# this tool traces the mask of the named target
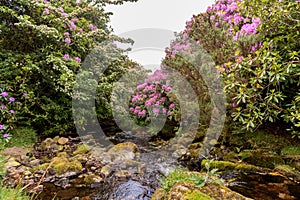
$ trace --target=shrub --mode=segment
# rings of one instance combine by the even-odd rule
[[[16,102],[16,99],[12,96],[10,96],[8,92],[3,88],[1,86],[0,91],[0,111],[1,115],[0,120],[0,126],[1,142],[7,143],[11,138],[12,137],[12,133],[11,133],[14,127],[14,124],[16,120],[16,113],[18,110],[20,106],[19,102]]]
[[[1,75],[0,82],[10,91],[14,93],[16,98],[20,98],[23,106],[18,121],[21,125],[31,125],[35,127],[39,133],[47,134],[52,133],[64,133],[74,130],[74,125],[72,115],[72,92],[76,74],[81,67],[81,63],[94,47],[110,37],[112,31],[108,25],[109,17],[110,13],[105,13],[103,7],[109,2],[105,1],[79,1],[71,0],[63,1],[53,0],[49,1],[39,0],[27,0],[15,1],[1,0],[0,13],[1,28],[0,49],[0,71]],[[121,67],[128,68],[130,64],[128,62]],[[127,59],[124,56],[117,64]],[[118,1],[114,3],[121,3],[124,1]]]
[[[196,92],[198,87],[206,89],[205,83],[199,78],[188,70],[189,65],[181,61],[176,49],[180,48],[186,51],[190,49],[188,44],[182,45],[183,38],[191,38],[195,41],[211,55],[225,84],[224,91],[227,93],[228,111],[236,125],[235,132],[250,131],[254,131],[262,125],[268,124],[279,125],[295,134],[299,134],[300,105],[299,88],[300,81],[299,70],[299,42],[297,41],[299,37],[299,1],[278,1],[274,0],[260,1],[246,1],[233,0],[228,1],[218,0],[213,6],[208,8],[206,12],[193,17],[187,24],[186,29],[180,34],[179,41],[173,41],[171,48],[166,50],[167,55],[164,61],[169,66],[178,70],[188,77],[193,80],[192,85]],[[208,97],[205,101],[204,105],[209,105]],[[207,94],[204,89],[202,94]]]

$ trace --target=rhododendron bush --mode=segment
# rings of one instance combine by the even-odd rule
[[[77,71],[81,68],[81,64],[92,49],[101,42],[111,37],[112,30],[107,24],[109,21],[109,13],[104,13],[104,7],[109,1],[83,1],[69,0],[65,1],[51,0],[1,0],[0,9],[1,32],[0,41],[0,74],[1,72],[0,84],[4,85],[16,98],[23,99],[23,107],[19,114],[18,123],[25,123],[34,127],[45,134],[50,133],[63,133],[74,128],[71,106],[72,91]],[[132,63],[124,56],[120,56],[108,66],[111,70],[105,74],[108,81],[100,81],[99,88],[108,88],[99,93],[99,101],[106,101],[101,103],[103,112],[99,112],[100,118],[105,111],[109,108],[105,98],[109,92],[111,83],[125,70],[130,67]],[[121,3],[124,1],[117,1],[113,3]],[[25,93],[27,98],[22,98]]]
[[[194,89],[208,95],[204,89],[208,86],[194,73],[190,73],[191,66],[183,61],[177,53],[180,50],[188,51],[190,45],[185,38],[189,38],[197,43],[211,55],[225,84],[224,90],[227,94],[228,110],[236,126],[236,133],[245,130],[252,131],[262,126],[271,124],[285,128],[295,134],[299,134],[300,120],[300,88],[299,41],[300,8],[299,1],[294,0],[290,1],[267,0],[263,1],[219,0],[205,12],[193,17],[187,24],[185,30],[179,34],[166,51],[166,56],[164,63],[173,68],[177,69],[188,76]],[[209,97],[200,104],[209,107]]]

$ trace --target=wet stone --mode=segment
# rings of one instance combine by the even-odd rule
[[[124,199],[129,200],[147,200],[151,199],[150,189],[146,186],[141,185],[140,183],[135,181],[129,180],[128,182],[119,184],[113,191],[110,196],[109,199],[120,200]]]

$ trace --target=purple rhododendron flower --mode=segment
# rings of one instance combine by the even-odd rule
[[[6,107],[3,103],[1,106],[1,109],[5,109]]]
[[[0,124],[0,130],[3,130],[4,129],[4,125]]]
[[[74,18],[73,18],[70,20],[74,23],[79,19],[76,17]]]
[[[9,99],[10,102],[14,102],[15,100],[15,98],[11,97]]]
[[[71,43],[71,39],[70,38],[66,38],[65,41],[66,44],[70,44]]]
[[[70,33],[69,32],[65,32],[64,35],[64,36],[69,37],[70,35]]]
[[[68,17],[68,15],[69,14],[65,13],[60,14],[64,17]]]
[[[70,58],[69,54],[65,54],[62,58],[64,59],[62,60],[68,61]]]
[[[175,107],[175,104],[173,103],[171,104],[170,104],[169,108],[171,109]]]
[[[79,57],[75,57],[74,60],[79,63],[81,62],[81,59]]]
[[[12,114],[14,113],[14,110],[12,110],[8,111]]]
[[[4,133],[3,136],[4,138],[8,138],[9,135],[6,133]]]
[[[153,108],[153,112],[156,116],[158,114],[160,110],[158,109],[160,108]]]
[[[88,27],[90,30],[94,31],[98,29],[97,27],[92,24],[89,24]]]
[[[45,8],[43,12],[44,15],[49,15],[50,14],[50,10],[47,8]]]
[[[0,94],[4,97],[8,96],[8,93],[7,92],[3,92]]]
[[[71,21],[71,24],[69,26],[71,30],[75,31],[77,27],[76,26],[73,21],[72,23]]]

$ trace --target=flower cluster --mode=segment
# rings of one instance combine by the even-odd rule
[[[156,70],[153,75],[146,79],[144,83],[137,86],[135,95],[133,95],[130,104],[130,112],[131,116],[135,119],[138,124],[146,124],[151,121],[150,114],[153,114],[153,116],[157,116],[161,113],[168,116],[171,116],[175,109],[176,105],[175,103],[170,101],[169,96],[171,92],[172,88],[166,84],[167,75],[162,72],[162,70]]]
[[[225,23],[229,24],[228,34],[234,35],[233,38],[234,41],[237,41],[239,37],[245,36],[257,33],[257,29],[261,22],[260,18],[251,17],[242,15],[240,11],[239,5],[241,1],[242,0],[218,0],[212,7],[208,7],[207,11],[210,15],[210,20],[213,21],[216,27],[219,27],[220,23]],[[236,31],[236,27],[241,27],[239,28]],[[218,19],[218,21],[215,20]]]
[[[0,120],[0,128],[1,140],[8,142],[11,137],[10,131],[12,130],[13,126],[12,126],[16,118],[15,117],[15,109],[16,105],[15,98],[11,96],[9,96],[8,92],[7,92],[0,88],[1,89],[0,100],[0,111],[1,115]]]

